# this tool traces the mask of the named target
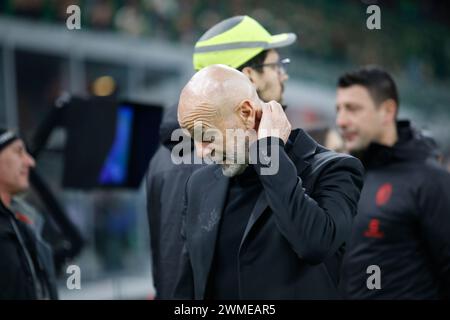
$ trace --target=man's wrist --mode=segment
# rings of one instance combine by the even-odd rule
[[[271,137],[280,139],[285,143],[287,142],[289,135],[286,135],[286,137],[283,137],[280,131],[281,130],[275,129],[270,130],[261,129],[263,130],[258,130],[258,140],[259,140]]]

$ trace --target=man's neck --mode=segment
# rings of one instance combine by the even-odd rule
[[[12,198],[10,194],[6,192],[2,191],[0,191],[0,198],[2,202],[5,206],[9,208],[11,204],[11,200]]]
[[[397,128],[395,123],[393,123],[393,124],[387,127],[384,131],[381,136],[376,142],[382,145],[391,147],[398,141],[398,137]]]

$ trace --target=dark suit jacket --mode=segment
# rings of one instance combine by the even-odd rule
[[[351,233],[352,220],[356,213],[360,193],[363,183],[363,168],[359,160],[350,156],[329,151],[318,144],[302,130],[294,130],[289,139],[291,143],[285,150],[283,142],[279,139],[265,139],[271,144],[279,148],[279,172],[274,175],[258,175],[264,189],[259,196],[248,222],[240,245],[239,256],[239,299],[333,299],[340,298],[338,289],[340,267],[345,245]],[[180,299],[203,299],[214,254],[215,244],[219,225],[227,194],[229,179],[222,174],[220,166],[212,165],[199,170],[192,175],[186,184],[185,217],[182,233],[185,241],[180,274],[174,297]],[[258,173],[262,164],[253,164]],[[259,147],[255,142],[251,148]]]

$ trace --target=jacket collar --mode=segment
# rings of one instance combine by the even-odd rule
[[[221,166],[217,164],[214,170],[214,178],[207,182],[204,189],[208,194],[204,196],[201,204],[199,213],[202,218],[199,222],[200,227],[202,229],[202,239],[198,242],[201,246],[198,256],[200,260],[199,268],[203,269],[199,273],[196,296],[203,300],[209,275],[213,261],[217,238],[221,218],[225,205],[225,201],[227,197],[227,193],[230,179],[222,174]]]
[[[417,161],[423,161],[433,155],[433,143],[432,139],[424,137],[418,130],[411,126],[410,122],[406,120],[397,122],[397,127],[398,141],[392,146],[388,146],[376,143],[372,143],[363,151],[352,155],[358,157],[366,168],[374,168],[398,162]]]

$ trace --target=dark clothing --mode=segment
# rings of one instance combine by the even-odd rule
[[[41,299],[57,299],[57,295],[52,252],[50,248],[30,226],[18,219],[16,214],[9,209],[0,201],[0,295],[0,299],[14,300],[18,299],[22,300]]]
[[[238,287],[238,258],[239,246],[252,210],[262,189],[262,186],[255,171],[252,167],[247,167],[243,174],[237,176],[230,179],[230,185],[226,203],[220,224],[218,233],[214,258],[208,286],[210,291],[206,295],[208,299],[233,299],[239,296]]]
[[[184,185],[192,172],[197,169],[199,165],[182,164],[176,165],[171,161],[171,151],[177,142],[171,142],[172,131],[179,128],[176,115],[176,107],[167,110],[160,128],[160,139],[162,144],[157,151],[151,161],[147,178],[147,209],[151,241],[152,259],[152,270],[157,299],[169,299],[173,294],[182,246],[182,240],[180,236],[181,218],[183,206]],[[192,151],[193,144],[186,140],[189,145],[185,150]],[[183,158],[192,158],[192,154],[182,154]]]
[[[251,146],[250,155],[252,165],[262,186],[239,243],[237,255],[238,283],[238,299],[327,299],[338,298],[339,271],[345,243],[350,233],[352,221],[355,214],[362,184],[363,168],[360,162],[351,156],[335,153],[320,146],[302,130],[295,130],[291,134],[292,145],[285,148],[280,139],[268,138],[260,140]],[[206,286],[215,252],[220,222],[223,216],[230,179],[224,176],[219,165],[210,165],[195,172],[188,181],[186,188],[186,199],[185,218],[182,231],[185,241],[183,252],[183,260],[175,297],[182,299],[204,299]],[[268,154],[262,156],[265,162],[254,159],[265,142],[279,154],[279,158]],[[279,170],[273,175],[261,174],[268,159],[272,164],[279,160]]]
[[[361,156],[367,171],[350,242],[343,267],[343,287],[348,298],[355,299],[425,299],[450,298],[450,198],[448,190],[450,186],[450,175],[437,165],[433,158],[433,150],[427,140],[411,128],[408,122],[398,122],[399,141],[392,147],[373,144]],[[369,265],[378,265],[381,272],[381,289],[368,290],[366,282],[370,275],[366,272]]]

